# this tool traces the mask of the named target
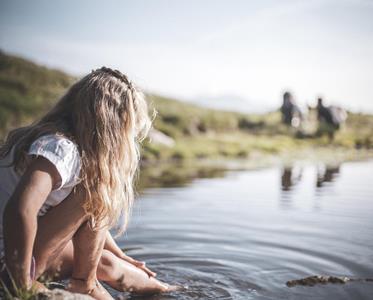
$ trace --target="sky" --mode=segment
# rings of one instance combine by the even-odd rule
[[[373,1],[369,0],[255,0],[183,0],[108,0],[104,1],[84,0],[56,0],[10,1],[0,0],[0,50],[23,56],[45,65],[58,68],[79,76],[103,65],[116,68],[127,74],[145,90],[184,100],[200,101],[204,99],[239,98],[256,108],[270,109],[279,105],[283,91],[290,90],[300,105],[314,105],[317,97],[322,95],[329,105],[340,105],[354,111],[373,112]]]

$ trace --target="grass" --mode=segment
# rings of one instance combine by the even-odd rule
[[[1,299],[10,300],[16,299],[25,300],[34,300],[39,299],[38,293],[36,288],[37,287],[33,286],[29,289],[23,288],[18,288],[13,279],[11,279],[12,290],[14,290],[12,292],[9,290],[6,284],[0,280],[0,295]]]
[[[74,77],[57,70],[50,69],[36,64],[30,61],[17,57],[6,54],[0,51],[0,135],[4,136],[9,129],[29,123],[36,119],[49,109],[75,79]]]

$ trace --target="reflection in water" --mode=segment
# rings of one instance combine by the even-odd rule
[[[296,166],[290,166],[292,167],[287,167],[283,168],[281,175],[281,200],[280,204],[285,208],[288,208],[292,203],[292,191],[295,187],[301,181],[302,177],[302,172],[303,172],[302,168],[294,167]]]
[[[159,187],[182,187],[187,185],[197,178],[219,178],[224,177],[227,170],[226,168],[219,166],[204,166],[179,162],[181,163],[166,163],[154,165],[144,166],[141,169],[139,184],[139,189]]]
[[[294,186],[301,180],[302,176],[302,169],[300,169],[298,170],[293,167],[288,167],[284,168],[282,173],[281,180],[282,189],[283,191],[287,191],[291,190],[293,186]]]
[[[322,171],[318,170],[317,175],[317,180],[316,187],[318,188],[323,187],[324,183],[329,183],[334,182],[337,176],[340,172],[340,166],[333,167],[327,166]]]
[[[302,180],[302,175],[303,169],[292,166],[283,168],[281,176],[281,188],[283,192],[288,192],[294,189],[295,186]],[[319,188],[323,187],[327,183],[333,183],[339,175],[340,171],[340,166],[323,166],[322,168],[318,168],[316,176],[317,178],[316,183],[316,187]]]
[[[298,196],[298,191],[295,189],[301,189],[305,188],[304,186],[298,187],[301,183],[303,179],[303,169],[297,165],[289,166],[283,168],[281,174],[281,185],[280,204],[283,208],[288,209],[296,204],[295,203],[293,198]],[[340,171],[340,166],[333,166],[323,165],[322,167],[316,168],[316,172],[312,172],[312,178],[316,178],[316,191],[317,191],[324,187],[329,186],[335,182],[339,175]],[[316,198],[314,203],[316,210],[320,208],[317,202],[320,199]]]
[[[170,163],[153,166],[143,166],[141,172],[141,178],[139,181],[140,189],[156,187],[179,187],[186,186],[194,180],[200,178],[221,178],[225,176],[227,169],[221,166],[206,166],[192,165],[184,163],[172,164]],[[302,178],[303,169],[296,166],[287,166],[282,169],[281,178],[281,188],[285,195],[301,182]],[[317,170],[317,180],[316,187],[322,187],[326,183],[332,183],[340,171],[340,166],[334,167],[326,166]]]

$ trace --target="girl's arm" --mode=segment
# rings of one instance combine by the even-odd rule
[[[44,158],[40,157],[33,160],[22,176],[15,190],[7,204],[4,212],[3,223],[3,231],[4,237],[6,266],[17,287],[30,288],[32,281],[30,274],[33,247],[37,229],[37,215],[39,210],[45,201],[48,195],[60,180],[59,173],[52,163]]]
[[[157,275],[145,266],[145,262],[138,261],[125,254],[119,247],[116,243],[114,239],[109,231],[107,231],[106,241],[105,244],[104,249],[105,249],[111,252],[118,257],[132,264],[146,272],[150,277],[154,277]]]
[[[105,243],[104,248],[105,249],[111,252],[118,257],[121,258],[125,255],[123,252],[116,243],[114,239],[109,231],[107,231],[106,239]]]

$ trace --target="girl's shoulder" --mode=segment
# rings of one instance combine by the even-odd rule
[[[59,134],[46,134],[48,135],[43,135],[36,139],[30,146],[30,151],[34,150],[35,151],[42,151],[40,152],[47,151],[53,152],[62,158],[67,156],[71,158],[80,158],[79,151],[77,145],[70,139],[66,137]]]
[[[65,186],[73,186],[77,184],[79,180],[79,176],[81,165],[81,160],[78,146],[70,139],[64,136],[56,134],[48,134],[39,137],[31,144],[28,153],[30,155],[42,156],[50,161],[56,168],[61,178],[61,183],[58,189],[59,189]]]

